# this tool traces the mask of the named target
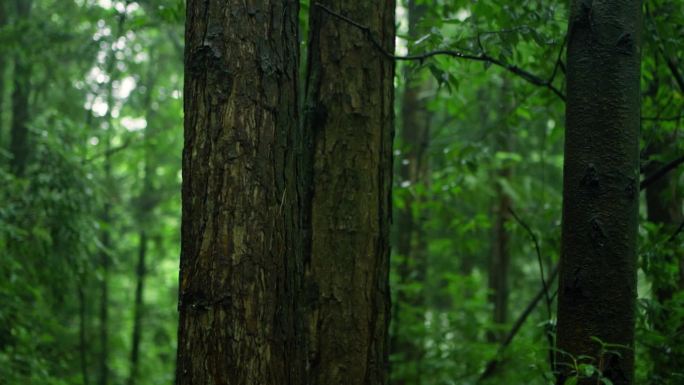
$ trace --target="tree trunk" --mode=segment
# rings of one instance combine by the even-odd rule
[[[79,354],[81,374],[83,385],[90,385],[89,374],[88,357],[89,347],[87,340],[87,299],[85,294],[86,286],[85,274],[81,274],[77,284],[78,303],[79,313]]]
[[[145,277],[146,272],[145,263],[147,251],[147,233],[142,229],[139,234],[139,242],[138,259],[136,271],[136,286],[134,307],[133,328],[131,345],[130,368],[129,376],[127,382],[128,385],[135,385],[139,376],[140,346],[142,331],[143,300]]]
[[[404,207],[397,210],[396,257],[400,259],[397,297],[393,303],[392,314],[393,334],[390,346],[390,353],[397,361],[392,367],[401,368],[401,374],[397,375],[397,371],[392,370],[391,383],[399,385],[407,383],[420,384],[420,364],[423,354],[421,336],[407,335],[406,325],[423,325],[424,303],[424,293],[408,293],[402,288],[413,283],[424,284],[427,266],[425,234],[423,228],[423,209],[415,210],[415,206],[425,202],[425,196],[416,196],[415,184],[427,185],[428,179],[428,167],[427,150],[429,139],[429,125],[430,117],[421,95],[430,84],[419,76],[412,78],[409,66],[404,73],[406,83],[401,103],[402,125],[400,133],[401,143],[401,161],[399,165],[400,183],[406,184],[406,192],[404,196]],[[408,36],[412,42],[420,37],[419,22],[425,13],[425,6],[417,4],[415,0],[408,0]]]
[[[298,38],[298,1],[270,0],[246,3],[236,0],[189,0],[187,4],[184,101],[185,121],[185,146],[183,155],[182,236],[179,310],[180,317],[176,379],[178,385],[302,385],[304,362],[299,352],[303,345],[296,312],[302,261],[299,222],[300,187],[297,183],[294,145],[298,135],[297,88]]]
[[[496,198],[493,212],[494,218],[494,225],[492,231],[492,239],[488,272],[488,278],[489,300],[493,307],[492,320],[495,326],[500,327],[504,326],[508,319],[508,293],[509,289],[508,278],[510,261],[509,242],[510,237],[506,225],[510,216],[509,211],[511,204],[510,198],[503,188],[501,182],[497,181],[495,188]],[[504,330],[487,333],[489,342],[501,341],[504,336]],[[510,169],[503,168],[496,173],[496,179],[510,179]]]
[[[391,197],[393,117],[393,87],[394,63],[384,57],[365,35],[356,28],[312,6],[310,16],[310,32],[305,104],[306,120],[303,129],[313,154],[305,162],[306,183],[312,187],[310,211],[306,220],[311,227],[310,249],[305,265],[309,301],[308,316],[310,381],[318,385],[357,384],[378,385],[385,383],[388,350],[389,296],[389,236]],[[394,48],[394,0],[329,0],[320,2],[326,7],[369,27],[385,49],[392,52]]]
[[[568,43],[566,129],[563,205],[563,215],[557,335],[559,369],[558,384],[563,385],[572,374],[572,357],[595,366],[615,385],[633,384],[634,370],[634,335],[636,284],[636,243],[639,173],[640,80],[641,0],[607,0],[599,3],[581,0],[573,0],[571,6]],[[625,347],[609,347],[620,354],[605,352],[598,341]],[[596,384],[596,376],[590,378],[580,377],[578,384]]]
[[[7,52],[4,47],[0,47],[0,146],[3,146],[5,121],[4,105],[5,97],[5,78],[7,74]],[[8,7],[5,1],[1,1],[0,4],[0,31],[7,23],[9,18],[8,15]]]
[[[27,54],[28,48],[27,46],[28,42],[24,42],[25,51],[16,55],[14,61],[14,88],[12,94],[12,115],[10,139],[10,153],[12,154],[11,167],[14,174],[23,177],[28,160],[29,150],[29,132],[28,128],[29,114],[29,101],[31,70],[31,65]],[[29,21],[32,0],[15,0],[17,21],[25,23]]]
[[[505,325],[508,319],[508,311],[510,256],[509,244],[510,236],[506,226],[510,218],[511,200],[503,185],[512,178],[510,165],[506,164],[507,160],[503,159],[503,164],[495,173],[495,201],[493,209],[493,226],[491,235],[492,239],[489,259],[488,278],[489,300],[493,307],[492,320],[495,327],[501,327]],[[510,142],[512,138],[505,118],[502,122],[493,127],[494,147],[497,152],[511,152]],[[512,96],[510,92],[509,81],[504,78],[501,96],[501,104],[499,108],[503,111],[509,110],[507,100],[510,100]],[[495,330],[488,333],[487,337],[490,342],[500,342],[505,336],[505,332],[501,330]]]
[[[153,92],[157,78],[154,63],[158,62],[159,57],[150,51],[150,60],[145,87],[146,92],[144,97],[143,106],[145,110],[145,120],[147,124],[144,130],[144,147],[142,185],[137,204],[137,221],[140,227],[139,234],[139,241],[138,258],[136,270],[136,287],[134,305],[133,326],[131,342],[130,365],[129,377],[127,381],[127,385],[135,385],[139,380],[140,347],[142,336],[142,323],[144,311],[144,292],[146,276],[146,263],[149,239],[147,229],[151,222],[153,212],[158,202],[154,188],[153,178],[156,169],[152,159],[154,149],[150,139],[155,133],[153,119],[155,114],[151,108]]]
[[[656,256],[657,261],[650,262],[662,266],[672,265],[679,269],[680,279],[676,282],[671,282],[652,276],[652,287],[660,310],[653,312],[653,327],[664,339],[664,343],[655,349],[650,349],[653,365],[653,371],[649,377],[652,384],[668,384],[672,379],[672,368],[682,361],[681,350],[676,348],[679,323],[672,317],[677,317],[673,312],[672,300],[678,291],[684,290],[684,281],[681,277],[684,259],[682,255],[675,252],[665,252]],[[677,184],[673,174],[667,174],[650,184],[646,190],[647,218],[649,222],[662,225],[662,231],[671,235],[682,221],[681,201],[678,197]],[[649,154],[654,155],[666,153],[669,143],[677,143],[676,138],[658,139],[646,150]],[[650,175],[663,167],[665,163],[658,161],[650,161],[645,168],[645,175]],[[673,247],[670,243],[667,247]]]

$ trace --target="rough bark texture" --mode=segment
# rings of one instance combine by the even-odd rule
[[[593,363],[616,385],[632,384],[634,373],[634,334],[636,283],[636,235],[637,225],[639,160],[641,0],[614,0],[602,1],[572,0],[570,13],[567,74],[567,97],[562,239],[557,335],[557,348],[566,353],[557,355],[560,361],[558,383],[562,385],[571,374],[570,355],[577,358],[583,355],[594,357]],[[623,345],[629,348],[615,348],[620,354],[601,353],[599,344],[592,337],[607,343]],[[580,378],[579,384],[596,384],[597,378]]]
[[[30,62],[25,52],[19,52],[14,59],[14,75],[13,73],[14,86],[12,94],[12,112],[10,142],[10,152],[12,155],[11,168],[14,174],[23,177],[28,160],[29,152],[29,132],[28,128],[29,114],[29,102],[31,67]],[[31,0],[15,0],[17,20],[21,22],[27,22],[30,16],[31,4]]]
[[[177,372],[177,385],[302,385],[303,360],[298,351],[301,347],[296,320],[296,297],[301,267],[298,222],[299,191],[296,180],[293,146],[297,132],[298,1],[289,0],[239,1],[191,0],[187,3],[185,67],[185,146],[183,156],[182,235],[179,311],[180,315]]]
[[[414,184],[427,184],[428,168],[427,149],[429,141],[429,127],[430,117],[423,100],[429,83],[417,73],[406,67],[404,73],[406,84],[401,102],[402,127],[400,132],[401,158],[399,168],[400,184],[407,184],[407,191],[404,195],[404,207],[397,210],[396,252],[394,254],[399,260],[399,286],[392,310],[392,326],[393,334],[390,346],[390,354],[393,358],[391,383],[399,385],[409,383],[417,385],[421,383],[420,362],[424,353],[418,336],[407,336],[405,325],[422,325],[424,310],[424,297],[422,292],[411,294],[401,288],[412,283],[424,284],[427,269],[426,248],[423,225],[424,213],[414,208],[425,201],[425,196],[415,196]],[[425,13],[425,6],[416,4],[416,0],[408,0],[408,36],[413,41],[420,38],[419,22]]]
[[[308,192],[312,201],[306,220],[310,225],[310,247],[305,264],[308,296],[309,380],[316,385],[356,384],[379,385],[386,383],[388,346],[389,300],[388,274],[393,122],[393,85],[394,63],[383,56],[358,29],[324,13],[317,7],[311,6],[310,30],[305,109],[306,113],[305,132],[312,156],[305,160],[305,180],[313,189]],[[394,0],[330,0],[320,2],[325,6],[370,27],[371,31],[388,51],[392,52],[394,47]]]

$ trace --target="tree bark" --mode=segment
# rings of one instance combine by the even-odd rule
[[[26,50],[15,55],[14,62],[14,75],[13,73],[14,86],[12,94],[12,112],[10,142],[10,151],[12,158],[10,165],[14,174],[18,176],[23,176],[27,165],[29,153],[29,131],[28,127],[29,115],[29,99],[30,89],[31,67],[30,61],[27,54]],[[16,20],[25,24],[29,20],[32,2],[31,0],[15,0],[16,12]],[[30,43],[24,42],[25,45]]]
[[[640,78],[641,0],[612,0],[597,2],[573,0],[571,6],[568,43],[566,129],[563,205],[562,246],[560,273],[557,338],[559,368],[558,384],[563,385],[566,379],[574,375],[571,357],[594,365],[615,385],[634,384],[634,335],[636,284],[636,244],[639,174]],[[625,347],[609,347],[620,355],[603,351],[595,338],[605,343],[616,344]],[[596,384],[596,376],[590,378],[580,377],[578,384]],[[593,357],[589,361],[580,356]]]
[[[394,62],[386,59],[358,29],[327,14],[317,6],[311,6],[310,29],[305,104],[305,137],[311,156],[304,160],[305,182],[313,188],[308,192],[311,202],[305,222],[309,227],[310,245],[305,263],[308,301],[308,343],[309,379],[313,385],[355,384],[379,385],[387,382],[388,329],[390,311],[388,279],[392,164]],[[387,51],[394,51],[394,0],[326,0],[321,4],[368,27]]]
[[[182,235],[179,309],[180,313],[176,383],[180,385],[300,385],[304,382],[301,331],[297,323],[297,296],[302,272],[299,205],[301,189],[297,182],[294,146],[298,135],[297,89],[298,37],[298,2],[290,0],[267,0],[256,2],[209,0],[191,0],[187,3],[184,101],[185,121],[185,146],[183,154]]]

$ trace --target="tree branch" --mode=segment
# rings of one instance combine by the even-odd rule
[[[483,62],[498,66],[524,79],[530,83],[539,86],[547,88],[562,100],[565,101],[565,95],[550,82],[543,79],[525,70],[492,57],[483,52],[477,55],[469,54],[454,50],[437,50],[413,55],[399,56],[387,50],[374,36],[370,28],[334,11],[318,2],[313,5],[326,13],[355,27],[360,30],[379,52],[383,54],[387,59],[399,61],[423,61],[429,58],[442,55],[456,58]]]
[[[656,181],[664,176],[676,168],[684,162],[684,154],[678,158],[673,160],[643,180],[640,184],[640,190],[643,190],[647,188],[651,185]]]
[[[526,230],[534,244],[537,256],[539,267],[543,291],[545,296],[547,307],[549,320],[552,315],[551,305],[551,301],[548,290],[548,286],[544,276],[544,271],[542,259],[541,250],[539,246],[538,240],[536,236],[529,226],[523,221],[511,207],[509,207],[508,210],[519,224]]]
[[[480,383],[484,380],[490,377],[498,370],[502,355],[505,350],[513,340],[529,316],[531,314],[545,294],[545,290],[543,288],[538,291],[536,295],[519,316],[506,337],[499,347],[496,356],[487,363],[484,370],[476,382],[476,383]],[[557,264],[551,271],[549,278],[549,284],[554,282],[558,274],[559,268]]]

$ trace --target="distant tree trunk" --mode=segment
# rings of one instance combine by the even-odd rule
[[[150,52],[150,63],[146,77],[145,92],[143,104],[145,111],[145,120],[147,124],[144,130],[143,144],[144,148],[142,185],[137,204],[137,222],[140,227],[138,235],[139,242],[138,249],[138,257],[136,269],[136,287],[134,303],[133,325],[131,342],[130,363],[130,370],[127,385],[135,385],[139,378],[140,346],[142,337],[142,323],[144,311],[144,292],[146,276],[146,263],[149,239],[147,230],[151,219],[151,214],[155,209],[157,198],[155,193],[153,180],[155,169],[152,158],[153,149],[150,138],[154,131],[154,114],[151,108],[153,91],[156,81],[155,63],[159,60],[154,52]]]
[[[508,293],[509,289],[508,280],[510,261],[509,241],[510,237],[506,227],[510,215],[509,210],[511,206],[510,198],[502,187],[501,183],[497,181],[495,187],[495,206],[493,211],[494,217],[494,223],[492,231],[492,238],[488,274],[488,278],[489,300],[493,307],[492,321],[497,326],[503,326],[507,321],[508,317]],[[504,336],[503,330],[502,332],[493,332],[488,334],[488,341],[493,342],[500,341]],[[497,171],[496,175],[497,179],[510,179],[510,169],[504,168]]]
[[[633,385],[634,369],[634,343],[636,284],[636,244],[639,174],[640,82],[641,0],[611,0],[593,3],[582,0],[572,0],[571,5],[568,45],[566,127],[562,238],[557,335],[559,369],[558,384],[563,385],[572,374],[571,356],[586,362],[581,356],[594,357],[592,362],[615,385]],[[600,345],[594,338],[606,343],[622,345],[627,348],[612,348],[621,354],[601,352]],[[589,378],[580,378],[578,384],[596,384],[596,376]]]
[[[310,211],[305,223],[310,224],[310,250],[305,264],[309,307],[308,311],[309,353],[309,379],[316,385],[354,384],[379,385],[386,383],[390,308],[388,283],[390,210],[391,204],[394,62],[386,59],[358,29],[327,14],[317,7],[311,6],[310,30],[305,105],[306,120],[303,128],[314,157],[305,161],[307,185],[312,186]],[[319,3],[368,27],[387,51],[394,51],[394,0],[327,0]]]
[[[670,235],[682,221],[682,200],[678,199],[677,182],[672,174],[667,174],[649,185],[646,190],[647,218],[649,222],[662,225],[665,232]],[[678,291],[684,290],[684,279],[682,279],[684,256],[676,254],[657,255],[659,265],[673,264],[679,269],[680,277],[677,282],[653,282],[655,299],[660,306],[660,311],[656,312],[653,321],[653,328],[659,333],[665,337],[664,346],[675,346],[677,339],[677,326],[673,319],[671,301]],[[657,349],[651,349],[653,361],[653,371],[650,379],[653,384],[668,384],[675,366],[684,359],[679,353],[678,349],[664,349],[660,344]],[[676,138],[668,140],[659,139],[649,147],[647,152],[653,155],[665,153],[669,143],[676,143]],[[651,160],[645,168],[647,177],[664,166],[663,162]],[[652,277],[657,280],[660,277]]]
[[[104,206],[100,219],[105,227],[101,232],[100,239],[102,249],[100,252],[100,264],[102,271],[102,278],[100,282],[99,334],[100,348],[98,360],[98,385],[107,385],[109,373],[108,363],[109,347],[109,307],[109,282],[110,262],[111,236],[108,227],[111,223],[111,204],[107,202]],[[105,164],[105,179],[111,180],[111,163],[109,155],[106,155]],[[108,145],[106,151],[109,152]]]
[[[87,318],[87,311],[86,304],[87,302],[85,293],[86,289],[85,274],[82,273],[77,285],[79,316],[79,353],[82,381],[83,379],[83,385],[90,385],[89,375],[88,356],[89,349],[88,349],[86,324]]]
[[[29,152],[29,132],[28,128],[29,114],[29,101],[31,70],[31,64],[26,52],[15,55],[13,76],[14,84],[14,88],[12,94],[12,114],[10,144],[10,152],[12,155],[11,168],[14,174],[23,177],[28,160]],[[15,0],[17,21],[25,23],[29,21],[32,1],[30,0]],[[27,51],[29,47],[24,46],[24,47]],[[27,41],[23,44],[29,44]]]
[[[136,287],[134,305],[133,330],[132,334],[129,376],[127,382],[128,385],[135,385],[138,379],[139,374],[140,348],[142,329],[143,299],[146,270],[145,263],[147,251],[147,234],[145,230],[141,230],[139,234],[138,257],[136,272]]]
[[[7,75],[7,50],[0,46],[0,145],[3,145],[2,141],[4,140],[4,124],[5,120],[4,107],[5,85],[5,78]],[[0,4],[0,30],[7,24],[9,18],[8,14],[9,8],[4,0]]]
[[[510,217],[511,199],[503,185],[511,179],[511,167],[504,163],[495,173],[495,201],[493,209],[493,226],[491,235],[492,239],[489,259],[488,278],[489,300],[493,307],[492,320],[495,326],[504,326],[508,319],[508,311],[510,256],[509,243],[510,235],[506,227]],[[511,152],[510,142],[512,139],[509,128],[505,120],[493,128],[494,147],[497,152]],[[501,104],[499,108],[503,111],[508,110],[506,101],[511,99],[510,87],[505,79],[501,94]],[[505,338],[505,331],[489,332],[487,337],[490,342],[497,342]],[[501,161],[506,163],[505,159]]]
[[[187,4],[184,101],[185,121],[185,146],[183,156],[182,221],[178,356],[176,377],[178,385],[301,385],[304,381],[303,341],[297,314],[299,282],[302,272],[299,206],[301,189],[297,182],[294,146],[298,135],[297,85],[298,43],[298,2],[270,0],[255,2],[212,0],[189,0]]]
[[[423,354],[420,337],[416,336],[406,336],[405,325],[423,324],[424,304],[424,293],[409,293],[401,287],[414,283],[424,285],[427,266],[425,234],[423,228],[423,213],[416,210],[414,206],[425,201],[425,196],[415,196],[415,184],[421,184],[425,187],[427,181],[428,165],[427,148],[429,140],[429,126],[430,116],[423,101],[428,82],[421,78],[412,78],[410,68],[406,66],[405,77],[406,85],[401,103],[402,125],[400,133],[401,143],[401,160],[399,164],[400,183],[407,185],[403,208],[397,210],[396,255],[400,260],[397,297],[393,303],[392,313],[393,335],[390,347],[390,355],[398,357],[396,367],[400,367],[403,374],[399,377],[392,371],[391,384],[421,384],[420,364]],[[417,4],[415,0],[408,0],[408,36],[413,42],[420,37],[419,22],[425,13],[425,6]]]

